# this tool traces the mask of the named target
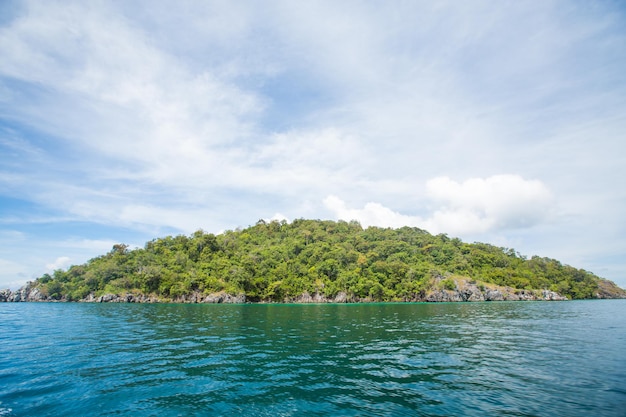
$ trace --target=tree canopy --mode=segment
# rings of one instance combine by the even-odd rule
[[[334,297],[341,292],[357,298],[378,301],[399,301],[416,300],[437,283],[445,288],[454,277],[464,277],[476,282],[532,290],[545,289],[557,292],[571,299],[594,298],[604,280],[589,272],[562,264],[557,260],[534,256],[529,259],[512,249],[498,247],[484,243],[466,243],[443,234],[433,235],[421,229],[406,227],[396,229],[375,227],[363,228],[358,222],[332,221],[298,219],[290,223],[260,221],[247,229],[230,230],[218,235],[199,230],[191,235],[169,236],[148,241],[143,248],[131,249],[125,244],[114,245],[110,252],[79,265],[45,274],[33,283],[50,299],[80,300],[91,294],[134,292],[172,300],[193,292],[208,294],[217,292],[244,294],[249,301],[283,301],[307,293]]]

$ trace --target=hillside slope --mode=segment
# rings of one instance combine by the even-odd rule
[[[21,300],[158,301],[254,302],[377,301],[460,301],[516,299],[559,299],[559,295],[572,299],[626,297],[626,292],[614,284],[586,271],[562,264],[557,260],[533,256],[529,259],[513,250],[482,243],[466,243],[446,235],[432,235],[421,229],[407,227],[396,229],[371,227],[364,229],[356,222],[309,220],[300,219],[289,223],[260,221],[254,226],[217,235],[198,231],[190,236],[169,236],[147,242],[144,248],[130,250],[127,245],[116,244],[109,253],[63,271],[44,275],[14,294],[0,293],[0,300]]]

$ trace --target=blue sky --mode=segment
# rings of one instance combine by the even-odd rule
[[[626,286],[626,9],[621,1],[387,1],[236,2],[218,1],[4,1],[0,5],[0,287],[15,288],[42,274],[99,256],[120,242],[139,247],[153,238],[202,230],[215,233],[254,224],[258,220],[308,218],[358,220],[365,226],[414,226],[456,237],[514,248],[524,254],[553,257]]]

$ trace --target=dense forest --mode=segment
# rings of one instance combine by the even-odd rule
[[[303,294],[318,294],[330,299],[341,293],[348,295],[350,299],[376,301],[411,301],[423,299],[426,293],[434,289],[454,290],[460,277],[480,286],[504,286],[522,290],[551,290],[572,299],[596,298],[601,288],[609,288],[618,296],[625,296],[623,290],[589,272],[562,264],[557,260],[534,256],[529,259],[512,249],[502,248],[483,243],[466,243],[443,234],[433,235],[421,229],[405,227],[397,229],[372,227],[364,228],[357,222],[309,220],[299,219],[291,223],[259,221],[253,226],[216,235],[199,230],[190,236],[181,235],[155,239],[146,243],[144,248],[130,249],[127,245],[117,244],[106,254],[79,265],[44,275],[31,284],[47,299],[73,301],[104,294],[148,294],[160,300],[178,300],[190,294],[244,294],[247,301],[280,301],[291,300]]]

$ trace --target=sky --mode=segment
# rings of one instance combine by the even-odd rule
[[[260,219],[306,219],[357,220],[364,226],[419,227],[430,232],[514,249],[527,256],[551,257],[626,286],[626,6],[620,0],[466,1],[249,1],[1,0],[0,5],[0,288],[14,289],[39,276],[107,253],[117,242],[140,248],[153,238],[204,231],[214,233],[252,226]]]

